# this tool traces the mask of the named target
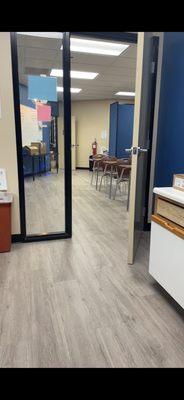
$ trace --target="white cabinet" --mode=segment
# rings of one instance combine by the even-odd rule
[[[153,277],[184,309],[184,240],[169,231],[158,224],[152,221],[151,232],[150,260],[149,265],[149,272]]]
[[[160,215],[155,211],[151,225],[151,238],[150,249],[149,272],[153,277],[184,309],[184,228],[174,223],[167,218],[167,219]],[[157,188],[153,191],[163,199],[179,206],[177,207],[184,207],[184,194],[176,190],[169,188]],[[172,213],[170,218],[173,218]]]

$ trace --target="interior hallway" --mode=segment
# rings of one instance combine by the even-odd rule
[[[148,260],[149,234],[143,237],[134,266],[127,266],[127,224],[126,199],[109,200],[104,191],[100,193],[90,186],[90,175],[88,171],[77,171],[73,177],[73,239],[69,240],[24,244],[13,244],[11,253],[0,254],[0,367],[184,367],[184,328],[183,311],[159,286],[148,274]]]

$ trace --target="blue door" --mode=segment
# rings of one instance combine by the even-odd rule
[[[109,155],[112,156],[116,156],[117,148],[117,137],[118,111],[118,104],[117,102],[110,105],[110,125],[109,144]]]
[[[133,130],[134,110],[134,105],[128,104],[119,104],[118,111],[118,124],[117,145],[117,152],[116,154],[117,158],[123,158],[127,157],[127,154],[125,150],[127,148],[131,148],[132,144]]]

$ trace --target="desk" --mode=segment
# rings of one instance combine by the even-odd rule
[[[50,155],[50,153],[44,153],[46,154],[32,155],[31,154],[32,164],[32,170],[33,182],[35,179],[35,159],[38,159],[39,161],[39,176],[41,176],[41,173],[46,173],[46,156]],[[44,164],[44,169],[42,172],[41,167],[41,158],[43,158]]]
[[[24,175],[26,176],[31,175],[33,178],[33,182],[35,179],[35,177],[38,173],[40,177],[42,173],[46,173],[48,169],[47,168],[47,164],[46,159],[49,155],[50,157],[50,151],[49,153],[34,155],[27,154],[23,154],[23,160],[26,156],[28,160],[28,171],[27,175],[26,172]],[[56,158],[56,170],[58,174],[58,163]],[[38,160],[37,164],[36,161],[36,160]],[[26,168],[26,165],[23,167]],[[58,158],[58,153],[57,156]],[[29,162],[30,159],[30,164]],[[42,164],[43,161],[43,166]]]

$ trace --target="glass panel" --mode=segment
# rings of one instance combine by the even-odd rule
[[[25,190],[26,224],[27,235],[32,235],[65,232],[64,169],[64,151],[63,116],[63,98],[62,37],[62,33],[56,32],[17,32],[19,83],[20,105],[21,119],[23,163]]]

